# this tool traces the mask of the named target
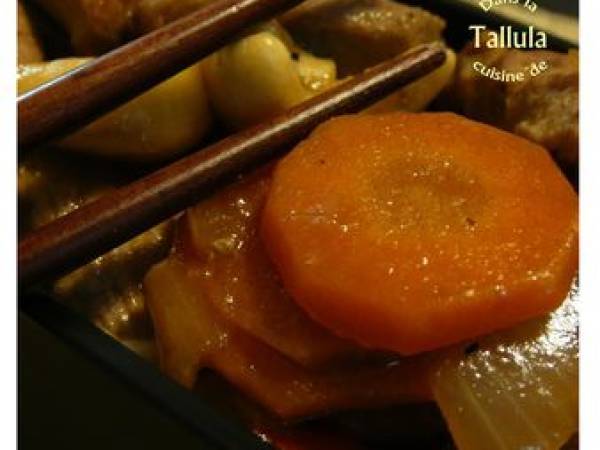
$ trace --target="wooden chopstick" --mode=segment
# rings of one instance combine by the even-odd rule
[[[208,55],[235,37],[236,33],[261,20],[269,18],[302,0],[216,0],[203,8],[115,50],[54,80],[26,93],[18,98],[18,146],[22,150],[64,135],[88,123]]]
[[[63,274],[85,263],[130,239],[211,193],[214,189],[274,157],[290,150],[292,145],[304,137],[321,122],[335,115],[358,111],[380,98],[428,73],[442,64],[446,58],[444,49],[438,44],[421,46],[377,66],[293,108],[279,117],[236,134],[190,155],[133,183],[108,194],[32,232],[20,242],[18,250],[19,284],[22,287]]]

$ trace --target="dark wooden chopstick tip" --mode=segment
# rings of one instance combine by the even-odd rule
[[[196,202],[237,175],[288,151],[320,123],[333,116],[358,111],[390,93],[439,67],[445,61],[445,51],[440,45],[426,45],[377,66],[295,107],[276,118],[234,135],[179,160],[141,179],[108,194],[34,231],[20,241],[18,251],[19,284],[21,288],[61,275],[105,253]]]

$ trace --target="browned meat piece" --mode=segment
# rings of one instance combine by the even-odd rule
[[[78,55],[96,55],[115,47],[122,43],[126,37],[132,33],[132,22],[134,9],[141,0],[36,0],[40,5],[62,25],[63,25],[70,35],[73,48]]]
[[[17,30],[18,56],[18,64],[23,64],[42,61],[43,59],[43,54],[36,37],[30,21],[27,12],[21,2],[18,2],[18,26]]]
[[[545,147],[561,162],[572,165],[578,162],[579,120],[578,52],[574,51],[565,54],[546,51],[524,51],[501,49],[476,49],[469,45],[459,54],[458,73],[451,93],[454,107],[467,116],[500,127],[529,139]],[[474,64],[478,63],[479,70],[483,67],[515,73],[542,61],[547,62],[549,69],[533,77],[527,71],[523,81],[503,82],[490,79],[475,70]]]
[[[422,9],[408,6],[388,0],[309,0],[281,17],[282,24],[289,30],[296,42],[316,55],[334,59],[338,65],[338,73],[343,76],[355,73],[404,51],[415,45],[440,40],[445,24],[444,20]]]
[[[66,29],[70,36],[73,48],[78,55],[94,55],[103,53],[121,44],[127,40],[158,28],[169,22],[193,11],[211,0],[57,0],[36,0],[47,11]]]

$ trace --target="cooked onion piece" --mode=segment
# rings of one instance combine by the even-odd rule
[[[231,128],[240,128],[253,124],[282,112],[290,107],[307,99],[331,85],[336,80],[336,66],[332,60],[316,58],[289,45],[289,37],[281,35],[279,31],[268,30],[255,33],[241,39],[219,50],[207,59],[205,67],[205,80],[211,103],[222,121]]]
[[[493,450],[525,448],[555,450],[561,448],[577,430],[578,422],[578,292],[574,287],[569,297],[560,308],[546,318],[535,320],[510,330],[477,340],[478,349],[465,355],[465,347],[457,348],[443,355],[440,366],[435,372],[432,383],[435,398],[444,415],[459,450]]]

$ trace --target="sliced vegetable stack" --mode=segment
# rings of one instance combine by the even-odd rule
[[[432,411],[441,411],[460,450],[530,446],[557,450],[576,432],[578,355],[576,296],[567,296],[575,274],[577,255],[577,197],[543,148],[506,133],[448,114],[389,114],[338,118],[323,125],[274,167],[259,170],[192,208],[178,220],[174,252],[148,273],[143,287],[154,324],[162,369],[181,384],[193,387],[201,370],[212,369],[273,415],[284,422],[351,410],[371,410],[401,405],[426,406]],[[418,440],[441,431],[431,425]]]
[[[258,237],[258,224],[269,184],[269,172],[262,172],[249,177],[188,211],[178,224],[175,251],[170,258],[154,267],[147,276],[145,282],[146,299],[154,322],[161,365],[164,371],[184,386],[193,387],[200,369],[214,369],[252,398],[279,416],[288,419],[319,415],[342,409],[366,408],[432,399],[426,376],[426,358],[399,358],[394,355],[372,353],[350,342],[338,338],[306,316],[284,291]]]
[[[288,293],[311,317],[336,334],[373,348],[389,350],[408,355],[427,351],[515,325],[558,308],[568,292],[577,265],[577,195],[544,149],[511,134],[450,114],[393,114],[374,116],[350,116],[327,121],[277,165],[263,215],[262,237]]]

